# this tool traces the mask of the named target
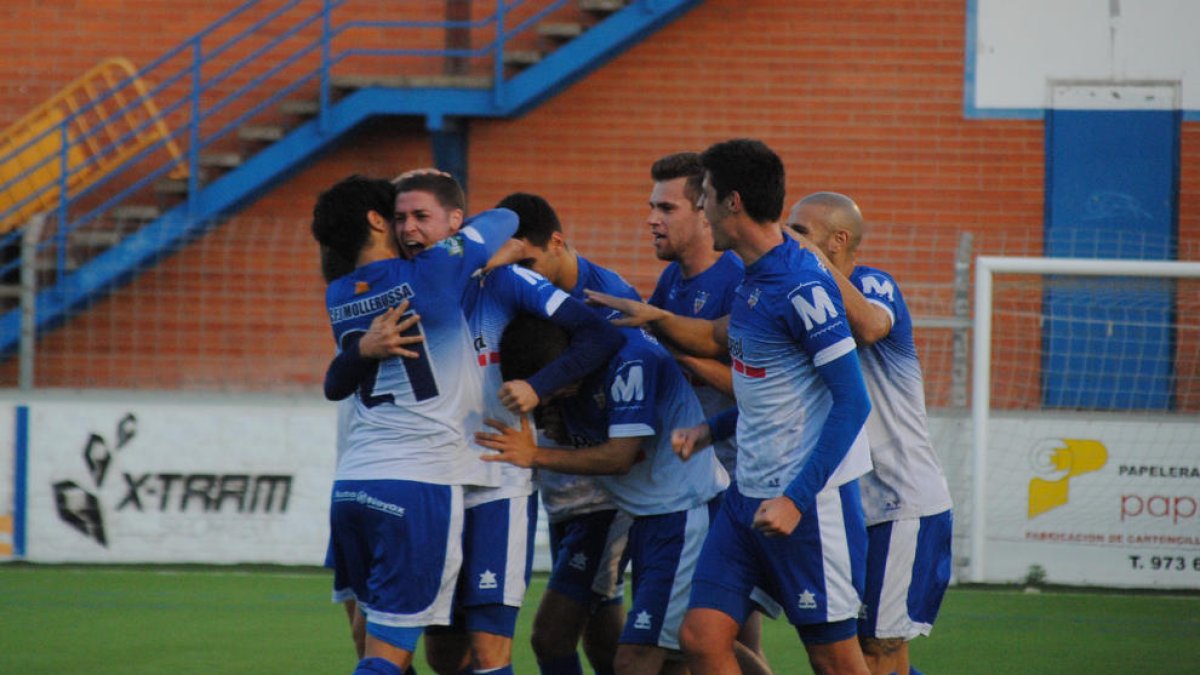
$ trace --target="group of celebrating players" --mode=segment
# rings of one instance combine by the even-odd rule
[[[552,572],[533,623],[532,646],[542,675],[582,674],[579,644],[596,674],[772,673],[759,641],[762,616],[784,617],[795,627],[816,673],[913,673],[906,643],[930,630],[950,577],[951,499],[927,430],[922,377],[907,307],[893,277],[855,262],[864,220],[852,199],[822,191],[798,200],[783,223],[784,167],[776,153],[759,141],[735,138],[696,153],[672,154],[654,163],[648,223],[657,257],[668,262],[648,303],[618,275],[577,254],[551,206],[539,196],[514,192],[492,209],[465,219],[465,195],[454,178],[433,170],[410,172],[393,181],[352,176],[319,195],[313,218],[337,352],[326,373],[325,396],[339,401],[339,458],[332,492],[329,564],[334,570],[334,599],[345,602],[360,658],[355,674],[413,672],[413,654],[423,633],[428,664],[437,673],[510,674],[513,632],[529,578],[539,495],[550,520]],[[632,596],[626,613],[623,577],[629,572]]]

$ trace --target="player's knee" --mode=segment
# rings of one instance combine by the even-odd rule
[[[535,622],[531,635],[531,645],[535,655],[540,660],[550,659],[575,652],[578,636],[569,636],[549,622]]]
[[[690,657],[703,657],[712,655],[719,652],[733,650],[732,640],[714,630],[707,622],[700,620],[694,612],[688,612],[680,628],[679,637],[680,645],[683,652]]]
[[[436,636],[431,634],[426,636],[425,643],[425,650],[426,662],[433,671],[439,675],[455,675],[463,670],[470,663],[466,643],[456,635],[446,636]]]
[[[904,640],[900,638],[877,638],[865,636],[859,636],[859,641],[863,654],[869,658],[887,658],[896,654],[902,650],[905,644]]]
[[[617,673],[626,673],[647,672],[650,665],[659,666],[663,655],[663,650],[655,645],[632,644],[620,644],[617,649],[613,662],[613,670]],[[659,667],[653,667],[656,673]]]

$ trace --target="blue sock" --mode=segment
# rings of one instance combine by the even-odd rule
[[[512,665],[510,664],[498,668],[486,670],[476,670],[472,671],[473,675],[514,675]]]
[[[925,675],[919,671],[914,667],[910,664],[909,675]]]
[[[377,657],[368,657],[360,660],[353,675],[403,675],[403,673],[397,665],[383,658]]]
[[[569,655],[547,660],[538,660],[538,667],[540,675],[583,675],[582,667],[577,654],[574,653]]]

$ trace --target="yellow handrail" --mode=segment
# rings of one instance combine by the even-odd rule
[[[115,57],[103,61],[0,133],[0,186],[0,214],[25,200],[29,200],[0,220],[0,235],[20,227],[34,214],[54,207],[61,195],[63,138],[60,127],[67,120],[67,195],[76,194],[96,182],[152,144],[161,142],[177,166],[169,175],[173,178],[187,177],[187,168],[166,124],[131,62],[127,58]]]

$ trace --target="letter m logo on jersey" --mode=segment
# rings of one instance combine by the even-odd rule
[[[874,276],[865,276],[861,279],[863,294],[869,296],[885,297],[890,302],[894,302],[894,292],[895,288],[892,282],[886,278]]]
[[[792,291],[789,298],[798,315],[803,319],[806,330],[811,331],[815,325],[823,325],[831,318],[837,318],[839,314],[832,300],[824,287],[814,283],[810,285],[798,287]]]
[[[640,361],[623,363],[613,380],[610,393],[613,400],[620,403],[627,403],[644,400],[644,370]]]

